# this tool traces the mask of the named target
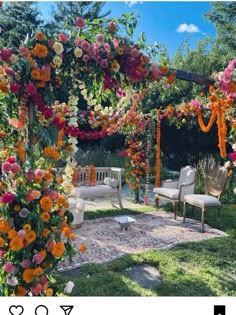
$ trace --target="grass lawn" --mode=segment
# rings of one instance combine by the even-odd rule
[[[180,245],[171,250],[159,251],[151,250],[142,254],[128,255],[122,258],[106,264],[89,264],[81,267],[79,277],[62,277],[61,273],[57,278],[59,282],[72,280],[76,285],[72,293],[73,296],[236,296],[236,209],[231,206],[224,206],[222,216],[223,222],[222,229],[230,236],[216,239],[199,242],[193,242]],[[153,266],[158,267],[163,279],[162,283],[150,290],[145,289],[132,280],[127,276],[127,272],[131,266],[147,263]],[[86,219],[93,219],[99,217],[117,215],[117,210],[86,212]],[[207,212],[206,224],[218,228],[217,219],[217,211],[212,209]],[[125,209],[122,214],[137,214],[144,211],[157,210],[152,207],[145,207],[136,211]],[[196,218],[200,220],[200,211],[196,211],[197,215]],[[187,217],[191,217],[191,213],[187,213]]]

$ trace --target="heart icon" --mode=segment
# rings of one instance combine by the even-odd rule
[[[24,308],[20,305],[17,306],[13,305],[9,308],[9,312],[13,315],[19,315],[23,314],[24,310]]]

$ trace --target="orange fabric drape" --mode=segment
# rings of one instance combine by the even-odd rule
[[[155,183],[155,187],[160,187],[160,172],[161,154],[160,149],[161,131],[160,113],[160,109],[158,109],[157,112],[157,117],[156,134],[156,161],[155,170],[156,174]]]

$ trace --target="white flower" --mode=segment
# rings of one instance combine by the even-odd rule
[[[78,97],[74,95],[70,95],[69,98],[69,103],[73,105],[77,105],[78,100],[79,98]]]
[[[69,294],[71,293],[75,285],[74,284],[72,281],[69,281],[66,285],[64,289],[64,293]]]
[[[234,188],[234,192],[236,195],[236,188]]]
[[[236,150],[236,144],[235,142],[232,146],[232,148],[235,152]]]
[[[225,162],[224,167],[226,168],[230,167],[230,163],[231,165],[230,161],[226,161],[228,162]]]

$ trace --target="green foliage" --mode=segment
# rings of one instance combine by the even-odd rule
[[[212,2],[210,11],[205,14],[206,18],[213,23],[216,28],[217,32],[217,44],[221,46],[235,51],[236,47],[236,4],[234,1],[228,2],[223,2],[220,1],[216,2]]]
[[[23,2],[19,2],[9,1],[0,8],[0,26],[1,30],[0,45],[2,47],[18,47],[26,40],[27,36],[31,36],[39,26],[42,21],[39,18],[39,12],[35,3],[36,2],[31,1]]]

